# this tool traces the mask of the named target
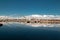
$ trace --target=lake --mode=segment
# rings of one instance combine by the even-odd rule
[[[5,25],[1,27],[0,28],[0,40],[19,40],[17,39],[22,40],[60,40],[60,27],[34,27],[23,25],[17,25],[13,24],[15,25]]]

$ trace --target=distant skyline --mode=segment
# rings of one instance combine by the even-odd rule
[[[0,0],[0,15],[20,15],[21,16],[34,14],[38,14],[41,15],[39,14],[44,15],[48,15],[46,14],[51,15],[60,15],[60,0]]]

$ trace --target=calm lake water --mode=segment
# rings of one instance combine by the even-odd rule
[[[34,27],[22,25],[18,26],[19,25],[5,25],[1,27],[0,28],[0,40],[6,40],[4,39],[9,40],[13,39],[12,40],[14,39],[15,40],[21,39],[19,40],[60,40],[60,28],[58,27],[50,27],[52,28],[44,27]]]

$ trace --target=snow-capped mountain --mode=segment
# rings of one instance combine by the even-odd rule
[[[27,15],[29,16],[24,16],[19,18],[25,18],[29,19],[33,18],[38,19],[60,19],[60,16],[58,15]]]
[[[59,19],[60,20],[60,16],[59,15],[28,15],[28,16],[22,16],[21,18],[19,15],[18,17],[12,17],[12,16],[0,16],[0,19],[2,19],[2,21],[4,22],[4,21],[9,22],[10,21],[10,22],[14,22],[15,23],[15,22],[19,22],[20,24],[24,24],[24,25],[30,25],[30,26],[44,26],[45,27],[45,26],[50,26],[51,27],[50,25],[53,25],[56,26],[56,25],[59,25],[60,26],[60,24],[54,24],[54,23],[53,24],[48,24],[48,21],[46,21],[47,19],[52,19],[53,20],[53,19]],[[38,22],[39,20],[41,21],[43,24],[40,23],[40,22]],[[8,21],[6,19],[10,19]],[[30,19],[34,19],[34,20],[30,20]],[[39,19],[39,20],[35,20],[35,19]],[[22,19],[23,21],[19,20]],[[43,20],[40,20],[40,19],[43,19]],[[45,21],[44,19],[46,19]],[[25,19],[26,19],[26,22]],[[15,20],[15,19],[17,19]],[[45,23],[45,22],[47,22]],[[5,20],[4,20],[5,19]],[[58,22],[58,21],[57,21]],[[51,22],[50,22],[51,23]],[[56,23],[56,22],[55,22]],[[47,24],[46,24],[47,23]]]
[[[29,19],[33,18],[38,19],[60,19],[60,15],[29,15],[27,16],[23,16],[19,17],[21,16],[16,17],[6,16],[0,16],[0,19]]]

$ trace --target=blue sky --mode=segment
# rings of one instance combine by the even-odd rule
[[[0,15],[25,15],[38,14],[43,14],[41,15],[45,14],[56,15],[60,15],[60,0],[0,0]]]

